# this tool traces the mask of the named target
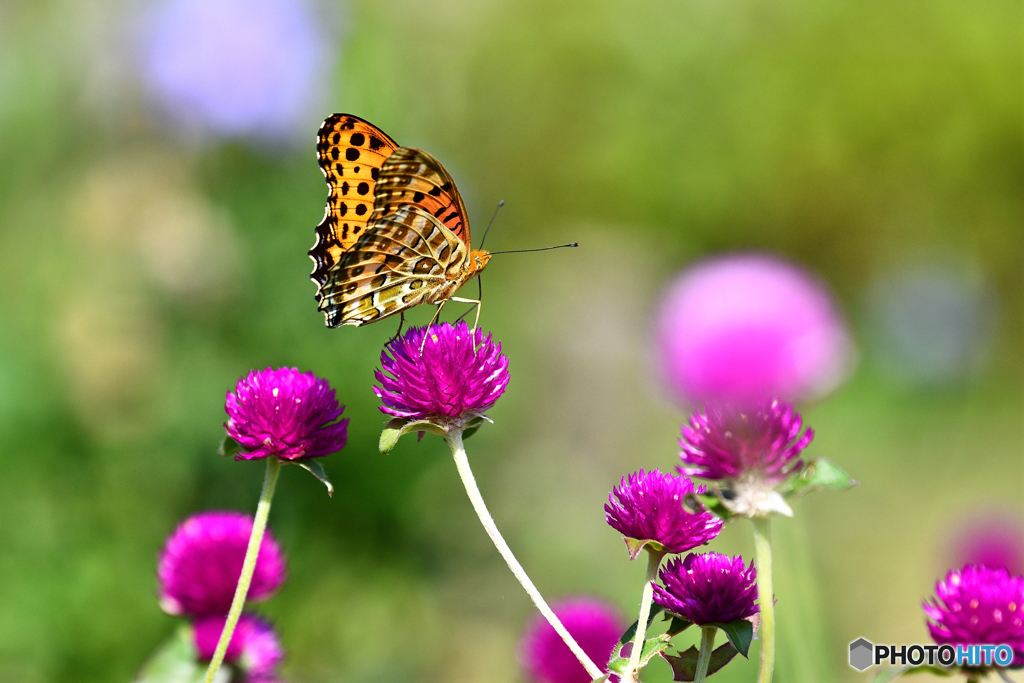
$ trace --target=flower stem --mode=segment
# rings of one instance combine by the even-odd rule
[[[452,451],[456,466],[470,500],[486,532],[509,567],[514,575],[526,591],[539,611],[547,620],[585,668],[592,679],[600,678],[603,673],[573,638],[548,605],[513,554],[498,530],[494,521],[489,512],[478,488],[467,458],[463,443],[461,430],[452,429],[445,437]]]
[[[703,683],[706,678],[712,652],[717,631],[717,627],[711,626],[703,626],[701,641],[695,672],[694,683]]]
[[[754,532],[755,560],[759,601],[761,641],[762,641],[760,666],[757,683],[771,683],[773,675],[775,655],[775,630],[774,597],[772,582],[772,554],[770,538],[770,518],[766,516],[752,518]]]
[[[650,614],[653,592],[653,586],[664,552],[648,551],[648,563],[638,619],[636,634],[626,670],[626,680],[636,679]]]
[[[281,466],[279,459],[274,454],[267,457],[267,467],[260,497],[241,573],[225,624],[212,659],[204,677],[204,683],[212,683],[223,661],[244,605],[254,572],[265,531],[271,503]]]

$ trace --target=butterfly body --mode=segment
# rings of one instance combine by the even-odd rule
[[[419,149],[402,147],[373,125],[352,115],[336,114],[326,120],[318,133],[318,161],[330,188],[324,218],[316,229],[317,240],[309,253],[315,265],[311,278],[317,283],[317,301],[329,327],[367,324],[422,304],[442,305],[449,300],[480,302],[454,297],[455,293],[485,267],[491,254],[471,248],[469,223],[464,203],[449,173],[436,158]]]

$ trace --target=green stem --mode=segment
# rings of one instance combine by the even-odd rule
[[[771,683],[774,669],[775,653],[775,630],[774,597],[772,582],[772,552],[770,538],[770,518],[766,516],[752,518],[754,533],[755,555],[759,601],[761,642],[762,641],[760,666],[757,683]]]
[[[243,564],[242,570],[223,630],[204,678],[204,683],[212,683],[223,661],[229,644],[243,609],[254,572],[257,559],[265,531],[271,503],[281,466],[279,459],[273,455],[267,457],[267,466],[261,494]]]
[[[452,429],[445,438],[451,449],[456,466],[471,503],[488,535],[516,578],[526,591],[539,611],[547,620],[585,668],[592,679],[600,678],[603,673],[577,643],[551,609],[524,570],[501,535],[483,500],[470,467],[463,443],[461,429]]]
[[[638,619],[637,628],[632,649],[626,670],[626,680],[636,680],[639,665],[648,625],[653,594],[653,587],[664,552],[648,550],[648,563]]]
[[[699,653],[695,671],[695,677],[693,683],[703,683],[706,678],[712,652],[717,631],[717,627],[711,626],[704,626],[702,629],[702,635]]]

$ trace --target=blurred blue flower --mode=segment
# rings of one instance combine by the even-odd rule
[[[285,138],[302,127],[316,103],[319,89],[327,87],[332,49],[325,31],[315,20],[311,7],[301,0],[162,0],[152,10],[143,26],[141,50],[143,76],[161,111],[181,128],[201,128],[218,135]]]
[[[992,344],[998,320],[998,303],[994,289],[985,277],[968,263],[935,261],[904,264],[875,280],[869,294],[869,314],[879,354],[891,375],[909,384],[925,386],[959,381],[969,377],[983,367]]]

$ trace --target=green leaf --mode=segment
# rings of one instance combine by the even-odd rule
[[[936,676],[948,677],[952,674],[952,670],[930,665],[919,665],[917,666],[906,666],[893,669],[884,669],[873,679],[873,683],[889,683],[903,676],[921,673],[929,673]]]
[[[229,436],[225,436],[225,437],[218,448],[217,454],[222,457],[233,457],[244,450],[239,443]]]
[[[706,626],[713,626],[722,630],[736,650],[746,658],[748,655],[749,647],[753,637],[753,624],[749,621],[745,619],[739,619],[726,623],[712,623],[704,625]]]
[[[786,497],[801,496],[811,491],[819,489],[827,489],[839,491],[847,490],[853,487],[858,483],[847,474],[841,467],[826,458],[818,458],[808,462],[797,476],[783,492]]]
[[[171,639],[164,643],[144,665],[136,679],[136,683],[201,683],[207,667],[197,661],[197,654],[194,644],[192,629],[189,625],[182,625]],[[223,667],[218,672],[214,683],[228,683],[231,676],[231,668]]]
[[[656,552],[664,554],[665,550],[661,544],[652,540],[641,540],[629,538],[624,536],[623,539],[626,544],[630,559],[634,561],[641,551],[646,549],[650,552]]]
[[[662,635],[657,637],[646,640],[643,645],[638,665],[638,670],[644,668],[654,656],[662,653],[669,645],[669,641],[666,636]],[[607,669],[609,672],[624,675],[628,666],[629,660],[629,654],[623,655],[624,644],[616,648],[611,657],[608,663]]]
[[[673,681],[690,682],[694,680],[699,652],[696,646],[692,646],[678,656],[663,654],[661,655],[671,667],[673,672]],[[721,669],[739,653],[731,643],[727,642],[712,651],[707,673],[708,677]]]
[[[462,439],[466,440],[478,431],[482,423],[478,421],[478,423],[467,428],[463,432]]]
[[[444,429],[432,422],[419,420],[412,421],[401,418],[394,418],[387,423],[382,431],[379,443],[379,451],[383,454],[389,453],[394,447],[400,437],[410,432],[428,432],[442,436],[447,433]]]
[[[684,506],[691,510],[696,511],[703,509],[713,514],[724,521],[728,520],[735,516],[725,505],[721,499],[716,495],[712,494],[699,494],[693,493],[688,495],[684,499]]]
[[[631,626],[624,632],[619,641],[619,645],[623,645],[634,640],[638,626],[638,620],[633,622]],[[654,621],[654,617],[661,613],[665,610],[665,607],[659,604],[655,603],[651,605],[651,609],[648,619],[649,624]]]
[[[297,465],[308,471],[326,486],[329,497],[333,497],[333,486],[327,477],[320,463],[315,460],[309,459],[301,459],[296,461],[281,461],[284,463]]]
[[[671,622],[665,634],[672,637],[690,627],[693,623],[674,615],[667,615],[667,618],[671,616]]]

